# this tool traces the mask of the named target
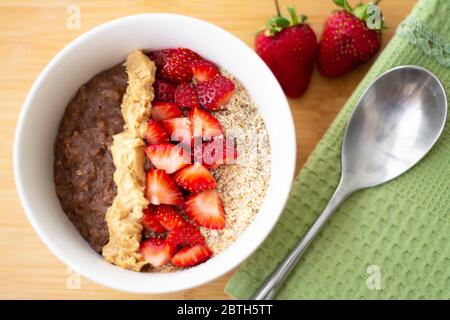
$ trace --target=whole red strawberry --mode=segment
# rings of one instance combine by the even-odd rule
[[[319,48],[317,64],[320,73],[329,77],[338,77],[345,74],[359,65],[367,61],[375,55],[379,50],[381,46],[381,38],[382,20],[379,24],[375,23],[369,29],[367,21],[373,9],[369,4],[361,4],[353,9],[346,0],[333,0],[336,4],[344,9],[332,13],[325,21]]]
[[[264,30],[260,31],[257,35],[255,41],[255,49],[257,54],[262,58],[272,71],[283,89],[286,95],[292,98],[296,98],[302,96],[308,87],[315,60],[317,48],[317,39],[315,34],[309,25],[305,23],[307,16],[301,15],[299,20],[294,9],[289,7],[287,9],[291,17],[291,21],[281,16],[277,3],[276,1],[277,15],[268,21]]]

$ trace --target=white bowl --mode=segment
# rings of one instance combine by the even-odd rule
[[[275,77],[259,57],[245,44],[236,37],[214,25],[191,17],[169,14],[144,14],[122,18],[96,27],[73,41],[54,57],[35,81],[26,99],[17,125],[14,149],[14,169],[17,189],[26,214],[35,230],[51,251],[73,270],[98,283],[121,290],[139,293],[162,293],[183,290],[204,284],[224,274],[237,266],[253,253],[268,235],[279,218],[288,196],[294,172],[296,154],[295,131],[288,103]],[[167,273],[141,273],[125,270],[108,263],[102,257],[92,250],[75,229],[62,210],[53,184],[53,147],[58,127],[66,106],[79,87],[96,74],[124,60],[131,51],[141,48],[164,48],[169,47],[187,47],[225,68],[239,79],[247,89],[258,106],[268,130],[272,154],[271,180],[262,206],[255,219],[241,237],[226,250],[203,264],[183,271]]]

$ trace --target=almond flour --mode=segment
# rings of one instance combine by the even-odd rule
[[[217,181],[217,188],[222,198],[226,215],[226,227],[221,230],[213,230],[205,228],[200,228],[215,256],[227,248],[239,238],[256,216],[262,204],[269,184],[271,167],[271,156],[267,130],[262,117],[258,111],[257,107],[241,83],[228,72],[221,70],[222,74],[233,80],[235,84],[235,92],[227,106],[227,110],[217,112],[213,115],[219,120],[227,136],[236,138],[236,144],[238,152],[237,163],[224,165],[214,170],[213,174]]]

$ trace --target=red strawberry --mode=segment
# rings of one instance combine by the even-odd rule
[[[269,20],[265,29],[257,34],[255,41],[255,49],[257,53],[264,61],[275,75],[286,95],[292,98],[300,97],[306,90],[309,84],[315,60],[317,48],[317,39],[315,34],[309,25],[305,23],[307,16],[301,15],[299,20],[294,8],[287,7],[287,9],[291,17],[291,21],[281,16],[277,1],[276,3],[277,15]]]
[[[155,216],[156,216],[156,210],[154,206],[150,205],[149,207],[144,209],[143,212],[143,216],[141,220],[142,225],[149,230],[158,233],[162,233],[166,231],[165,227],[159,223]]]
[[[192,124],[193,136],[196,137],[209,138],[215,136],[223,135],[223,130],[221,125],[219,121],[215,117],[205,110],[198,108],[193,108],[189,113],[189,118]]]
[[[192,108],[199,107],[199,103],[196,90],[189,84],[185,83],[182,83],[177,86],[175,93],[175,101],[178,106],[190,109]]]
[[[148,55],[150,59],[154,62],[156,67],[158,68],[162,68],[164,65],[167,59],[167,58],[174,49],[160,49],[162,50],[157,50],[149,52]]]
[[[205,239],[197,227],[187,222],[185,225],[172,229],[169,233],[167,237],[167,241],[172,246],[176,248],[185,247],[185,246],[190,247],[197,245],[205,245],[206,243]]]
[[[162,170],[153,169],[148,171],[147,176],[146,184],[145,195],[151,204],[160,205],[158,204],[183,205],[183,197],[176,183],[171,176],[166,173]]]
[[[159,101],[168,102],[174,102],[175,100],[175,94],[176,86],[163,80],[157,79],[155,81],[153,85],[155,93],[155,100]]]
[[[338,77],[343,75],[373,57],[380,50],[382,34],[381,35],[382,22],[379,29],[369,29],[367,24],[368,12],[368,4],[361,4],[352,9],[346,0],[335,0],[335,3],[344,8],[344,10],[337,11],[331,14],[326,20],[324,24],[321,40],[319,44],[319,48],[317,64],[319,72],[325,76],[332,77]]]
[[[151,145],[145,148],[145,152],[152,163],[157,169],[164,170],[166,173],[171,174],[180,169],[191,162],[191,159],[187,151],[179,146],[168,143],[163,144]]]
[[[225,226],[225,214],[222,201],[217,191],[213,189],[190,195],[186,198],[183,209],[187,216],[197,224],[197,225],[213,229],[223,229]]]
[[[184,117],[174,118],[161,121],[162,125],[170,135],[170,139],[173,141],[177,141],[181,142],[186,145],[190,145],[192,137],[191,123],[189,119]]]
[[[212,255],[212,251],[207,246],[203,245],[197,245],[191,248],[187,247],[183,248],[179,251],[172,257],[171,262],[174,266],[183,267],[189,267],[197,265],[204,262],[209,259]]]
[[[232,80],[220,75],[219,75],[205,82],[198,84],[196,88],[197,89],[198,97],[201,106],[208,110],[214,111],[222,109],[225,104],[229,102],[234,92],[235,86]]]
[[[194,79],[199,83],[205,82],[213,78],[219,74],[220,73],[217,67],[212,63],[208,61],[202,60],[197,60],[199,61],[195,61],[192,65],[192,70]]]
[[[192,73],[192,62],[200,59],[200,56],[196,53],[189,49],[183,48],[178,48],[171,51],[166,60],[164,65],[161,70],[161,76],[167,80],[176,83],[191,82],[193,74]]]
[[[148,145],[155,144],[159,144],[169,142],[169,136],[167,132],[155,121],[153,120],[149,120],[147,126],[147,131],[145,137],[146,140]]]
[[[212,141],[204,142],[200,145],[195,145],[194,148],[193,161],[202,163],[206,168],[211,169],[215,169],[219,166],[225,164],[234,164],[238,156],[235,143],[233,139],[225,138],[222,136],[214,138]]]
[[[165,102],[161,102],[157,101],[159,102],[154,102],[152,103],[151,112],[152,119],[156,121],[160,121],[172,118],[180,117],[182,116],[182,112],[180,108],[174,103]]]
[[[155,210],[154,219],[164,228],[169,231],[188,223],[181,215],[178,208],[174,206],[166,205],[159,205]]]
[[[191,192],[195,193],[210,189],[216,188],[216,182],[210,172],[203,165],[199,163],[194,163],[196,164],[189,165],[180,170],[175,173],[174,178],[177,184],[184,189]]]
[[[158,267],[168,263],[171,259],[174,252],[174,247],[164,240],[160,238],[154,237],[144,240],[140,245],[140,252],[145,261],[149,263],[154,267]]]

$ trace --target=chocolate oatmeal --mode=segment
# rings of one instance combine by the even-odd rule
[[[122,97],[127,87],[127,75],[123,66],[120,64],[97,75],[81,87],[67,107],[60,126],[54,148],[54,180],[57,194],[63,210],[83,237],[87,240],[93,249],[100,253],[109,238],[108,230],[105,220],[106,211],[110,207],[117,192],[113,179],[115,168],[109,147],[112,143],[112,136],[122,131],[124,122],[120,107],[122,102]]]

